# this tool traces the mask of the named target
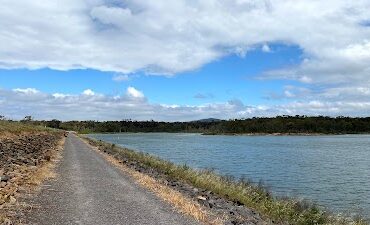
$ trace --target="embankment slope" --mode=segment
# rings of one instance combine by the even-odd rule
[[[24,204],[18,201],[23,195],[29,193],[37,187],[41,182],[49,177],[54,176],[51,169],[58,154],[61,150],[61,146],[63,141],[63,132],[37,127],[30,126],[20,123],[0,121],[0,224],[5,223],[15,223],[20,221]]]

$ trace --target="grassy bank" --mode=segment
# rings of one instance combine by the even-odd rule
[[[282,199],[273,196],[263,188],[244,181],[238,181],[225,177],[220,176],[210,171],[201,171],[195,170],[186,166],[179,166],[151,155],[134,151],[107,143],[94,140],[84,137],[93,145],[104,151],[111,153],[115,157],[127,159],[130,162],[136,162],[145,167],[154,169],[168,178],[177,180],[191,185],[197,188],[202,188],[211,191],[221,197],[242,204],[249,208],[253,208],[265,217],[270,219],[276,223],[285,224],[310,225],[319,224],[325,224],[340,225],[345,224],[364,225],[368,223],[360,219],[354,220],[342,218],[326,212],[321,208],[311,204],[293,199]]]
[[[16,121],[1,121],[0,119],[0,134],[7,134],[5,133],[12,134],[18,134],[26,132],[34,132],[49,131],[53,130],[50,128],[46,128],[42,126],[36,126],[25,123],[20,122]]]

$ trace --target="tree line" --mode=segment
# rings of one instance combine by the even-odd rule
[[[347,117],[309,116],[298,116],[257,117],[245,119],[219,120],[206,120],[186,122],[171,122],[143,121],[126,120],[118,121],[67,121],[63,122],[58,120],[42,121],[38,121],[30,120],[30,116],[21,121],[38,125],[67,130],[71,130],[83,133],[97,133],[120,132],[195,132],[209,134],[234,134],[263,133],[268,134],[279,133],[286,134],[288,133],[295,134],[305,133],[310,134],[314,133],[321,134],[347,134],[370,133],[370,117]]]

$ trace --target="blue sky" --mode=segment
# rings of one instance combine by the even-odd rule
[[[287,115],[369,116],[370,108],[370,17],[366,9],[370,8],[370,2],[366,0],[353,2],[342,0],[315,1],[307,0],[248,0],[170,1],[96,0],[92,1],[76,0],[65,0],[62,4],[53,1],[40,3],[24,0],[16,1],[4,0],[0,12],[0,114],[12,119],[20,119],[27,115],[33,115],[36,119],[87,120],[117,120],[130,118],[140,120],[184,121],[214,117],[224,119]]]
[[[130,85],[144,92],[145,94],[152,102],[169,104],[192,105],[201,104],[207,102],[223,102],[232,99],[238,99],[246,103],[255,105],[262,104],[271,104],[271,100],[265,98],[272,92],[278,93],[282,91],[283,86],[297,83],[297,82],[286,80],[264,80],[259,79],[259,75],[265,71],[284,67],[288,67],[300,64],[302,51],[296,46],[279,45],[270,46],[271,52],[263,52],[260,47],[252,50],[244,56],[234,54],[222,58],[191,71],[168,76],[149,75],[144,72],[132,73],[128,75],[129,79],[117,82],[113,78],[120,74],[115,72],[105,72],[89,69],[81,69],[77,70],[61,71],[50,69],[40,69],[32,70],[26,69],[0,70],[0,87],[8,89],[23,88],[27,88],[32,87],[43,92],[51,94],[56,93],[81,94],[85,89],[90,89],[98,93],[109,95],[118,95],[124,93]]]

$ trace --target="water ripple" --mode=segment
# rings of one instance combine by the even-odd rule
[[[204,136],[196,134],[141,133],[129,134],[101,134],[89,135],[95,138],[153,154],[179,164],[186,164],[195,168],[214,168],[217,172],[227,175],[232,175],[237,178],[246,177],[256,182],[263,181],[275,193],[281,196],[293,196],[306,198],[341,213],[361,213],[370,219],[370,135],[316,136]]]

